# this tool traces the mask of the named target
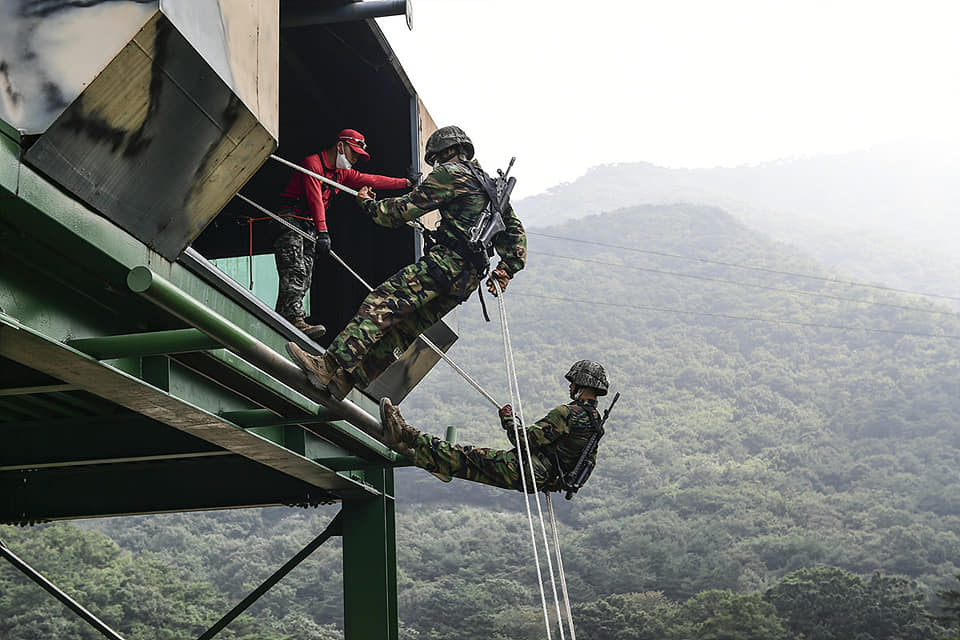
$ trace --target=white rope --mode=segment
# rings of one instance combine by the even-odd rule
[[[511,406],[516,408],[513,421],[514,441],[519,450],[521,439],[521,431],[524,431],[523,439],[526,443],[525,429],[520,429],[523,423],[521,409],[512,370],[504,306],[502,300],[503,293],[497,282],[498,298],[500,302],[500,309],[501,331],[504,338],[504,355]],[[518,461],[521,482],[534,557],[538,586],[540,594],[547,640],[551,640],[549,615],[542,575],[537,542],[527,485],[527,477],[523,467],[522,455]],[[534,485],[534,493],[537,490],[531,464],[531,473],[530,478]]]
[[[522,433],[524,452],[529,469],[531,480],[534,484],[534,493],[547,562],[561,640],[564,640],[563,618],[560,608],[546,528],[534,472],[533,460],[526,429],[519,426],[525,425],[520,398],[516,366],[507,320],[503,292],[497,280],[493,277],[492,281],[496,290],[499,307],[504,346],[508,383],[510,387],[510,395],[515,411],[514,429],[518,448],[520,441],[518,431]],[[550,639],[550,628],[535,536],[532,532],[533,524],[526,487],[525,475],[521,463],[521,476],[531,533],[533,537],[534,559],[537,566],[538,580],[540,587],[548,640]],[[549,493],[547,497],[549,505]]]
[[[558,573],[562,591],[562,595],[567,616],[571,640],[576,640],[571,607],[566,584],[565,574],[563,566],[557,525],[551,498],[551,493],[546,493],[546,499],[553,535],[558,567]]]
[[[535,477],[531,451],[525,428],[520,429],[524,422],[515,363],[506,317],[503,290],[495,278],[492,278],[499,304],[508,382],[511,404],[515,410],[514,429],[515,441],[519,449],[520,437],[522,433],[525,457],[528,464],[546,556],[561,640],[564,640],[564,629],[545,524]],[[547,640],[551,639],[549,617],[544,588],[526,478],[521,459],[520,474],[533,547],[547,636]],[[561,587],[572,640],[576,640],[563,567],[556,522],[549,493],[546,493],[546,500],[550,517]],[[501,405],[438,347],[422,333],[419,338],[446,362],[472,386],[499,410]],[[270,158],[354,196],[359,195],[357,191],[328,178],[275,155],[271,154]],[[305,236],[305,232],[239,194],[241,199]],[[331,250],[330,255],[370,291],[374,291],[372,287]],[[423,228],[413,221],[407,221],[408,225],[418,228]]]

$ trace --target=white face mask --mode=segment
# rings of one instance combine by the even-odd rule
[[[342,146],[338,146],[336,162],[336,167],[340,169],[349,169],[352,167],[352,163],[350,163],[346,156],[342,151],[343,147]]]

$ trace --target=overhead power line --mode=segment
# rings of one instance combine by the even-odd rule
[[[960,297],[947,295],[909,290],[867,283],[779,270],[736,263],[720,261],[659,251],[567,237],[531,231],[526,231],[527,235],[537,236],[566,241],[605,247],[645,254],[703,263],[714,264],[728,267],[755,271],[841,284],[928,297],[956,301],[960,301]]]
[[[659,274],[663,275],[707,281],[792,294],[865,304],[919,312],[957,317],[957,312],[947,310],[927,309],[919,307],[852,298],[802,290],[743,282],[713,277],[632,265],[556,254],[539,251],[531,251],[530,254],[546,256],[555,258],[629,269],[639,271]]]
[[[512,295],[550,300],[585,304],[626,309],[686,315],[693,315],[740,321],[760,322],[765,323],[860,332],[879,333],[953,340],[960,340],[960,336],[956,335],[915,332],[887,329],[881,329],[862,327],[855,327],[818,323],[754,317],[679,309],[605,302],[594,300],[572,298],[531,293],[520,291],[511,291]]]

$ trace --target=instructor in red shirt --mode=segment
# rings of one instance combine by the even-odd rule
[[[326,223],[326,213],[331,196],[337,190],[315,178],[295,170],[280,198],[280,214],[305,231],[314,231],[315,239],[314,243],[289,229],[281,234],[274,245],[275,258],[279,276],[279,291],[275,311],[311,338],[318,338],[326,332],[322,325],[312,325],[307,322],[302,301],[311,284],[315,254],[324,255],[331,250],[331,242]],[[299,163],[303,167],[353,189],[368,186],[375,189],[396,190],[413,186],[410,179],[362,173],[352,168],[356,163],[370,158],[364,135],[352,128],[340,131],[332,145],[319,153],[308,156]]]

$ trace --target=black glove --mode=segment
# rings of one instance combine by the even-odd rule
[[[327,255],[331,250],[331,241],[329,233],[325,231],[318,231],[315,235],[315,255]]]
[[[498,412],[501,422],[502,428],[509,431],[513,429],[515,424],[513,411],[511,404],[506,404]]]
[[[422,177],[422,173],[410,167],[407,171],[406,177],[408,181],[409,180],[411,188],[416,188],[420,182]]]

